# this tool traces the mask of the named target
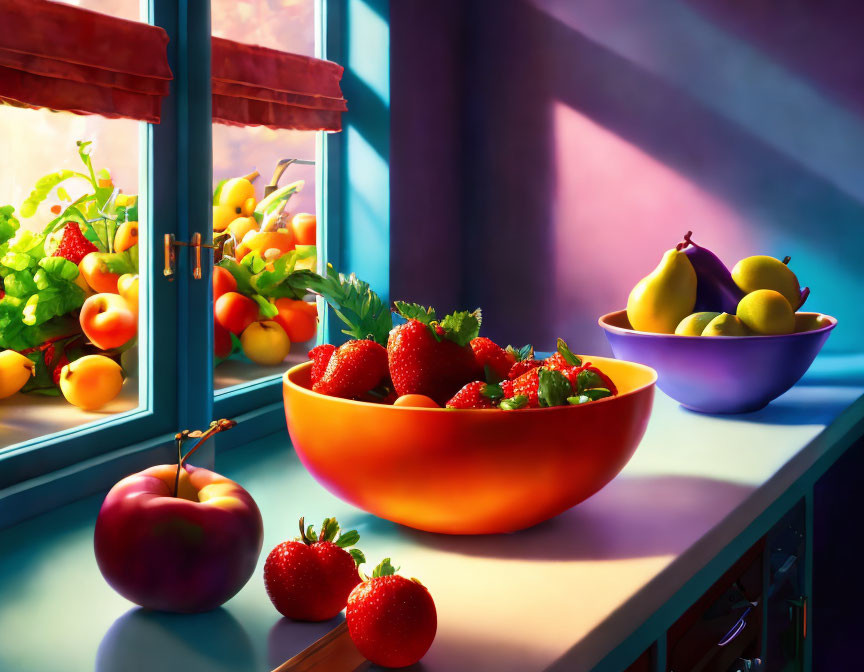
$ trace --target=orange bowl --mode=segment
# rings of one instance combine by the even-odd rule
[[[282,379],[287,426],[296,452],[307,469],[325,488],[344,500],[375,515],[417,529],[448,534],[482,534],[508,532],[526,528],[553,517],[595,494],[618,474],[633,455],[645,431],[652,406],[657,372],[647,366],[603,357],[587,357],[614,380],[620,395],[577,406],[509,411],[398,407],[327,397],[310,390],[311,362],[292,367]]]

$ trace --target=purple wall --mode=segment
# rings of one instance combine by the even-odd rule
[[[441,309],[483,306],[487,334],[501,341],[549,348],[559,334],[582,352],[609,352],[595,321],[600,314],[623,306],[629,290],[689,228],[698,242],[714,249],[730,266],[743,256],[760,253],[793,257],[792,267],[813,291],[808,307],[838,316],[841,324],[828,343],[832,350],[862,350],[864,278],[864,67],[864,7],[847,0],[735,3],[718,0],[643,2],[636,0],[414,0],[391,3],[392,192],[392,296],[436,304]]]

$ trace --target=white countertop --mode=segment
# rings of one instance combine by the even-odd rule
[[[217,457],[217,470],[241,483],[253,494],[264,515],[265,543],[257,574],[222,610],[199,616],[172,616],[142,612],[117,595],[101,579],[92,554],[92,526],[102,497],[90,498],[0,532],[0,670],[23,672],[59,669],[122,672],[129,670],[271,670],[337,624],[298,624],[281,619],[265,595],[260,571],[267,552],[277,543],[294,535],[299,515],[312,522],[334,514],[344,526],[360,530],[362,547],[372,565],[386,556],[428,586],[438,608],[439,630],[434,644],[418,668],[428,672],[492,669],[502,672],[540,670],[557,662],[570,670],[589,670],[672,598],[675,593],[796,481],[800,480],[864,415],[864,355],[843,357],[821,356],[798,386],[761,411],[741,416],[706,416],[684,410],[660,392],[644,441],[621,475],[593,498],[548,522],[519,533],[485,537],[450,537],[414,531],[376,518],[339,501],[316,484],[299,463],[282,433]]]

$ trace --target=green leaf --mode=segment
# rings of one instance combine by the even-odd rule
[[[559,338],[557,341],[557,352],[562,355],[566,362],[572,366],[581,366],[582,362],[580,358],[573,353],[569,348],[567,344],[563,339]]]
[[[308,525],[306,532],[306,536],[310,542],[316,542],[318,539],[317,535],[314,530],[314,525]]]
[[[253,292],[251,284],[252,274],[249,268],[240,264],[234,259],[230,257],[223,257],[217,265],[229,271],[237,283],[239,292],[247,295]]]
[[[604,398],[612,396],[611,391],[605,388],[590,388],[592,389],[585,390],[583,394],[593,401]]]
[[[441,320],[440,325],[445,331],[445,337],[450,340],[462,346],[470,345],[470,341],[478,336],[482,320],[481,310],[479,308],[472,312],[464,311],[459,311],[446,316]]]
[[[261,313],[265,318],[270,319],[278,315],[278,310],[275,305],[259,294],[251,294],[251,298],[258,304]]]
[[[432,307],[424,307],[418,304],[399,301],[395,301],[394,305],[398,314],[408,320],[416,320],[428,326],[432,324],[436,319],[436,310]]]
[[[325,518],[322,524],[321,531],[319,537],[319,541],[333,541],[338,533],[339,529],[339,525],[335,518]]]
[[[24,253],[8,252],[0,259],[0,265],[5,266],[14,271],[23,271],[28,268],[29,268],[33,260],[30,256]]]
[[[14,297],[25,298],[37,292],[37,287],[32,275],[27,270],[21,270],[7,275],[4,279],[4,286],[6,294]]]
[[[385,558],[373,571],[372,578],[393,575],[397,572],[399,568],[394,568],[391,563],[390,558]]]
[[[252,269],[254,274],[251,280],[252,287],[259,293],[266,296],[284,282],[293,271],[297,256],[294,252],[290,252],[281,256],[273,262],[273,270],[267,270],[265,262],[263,270],[255,271],[256,266],[253,261]],[[257,251],[245,256],[253,254],[257,254]]]
[[[528,404],[529,400],[528,396],[524,395],[515,395],[514,397],[502,400],[499,407],[504,410],[516,410],[524,407]]]
[[[487,383],[491,384],[496,385],[504,379],[500,375],[488,365],[484,365],[484,377]]]
[[[20,211],[20,215],[25,218],[31,217],[35,214],[38,207],[47,197],[52,190],[62,182],[72,177],[79,177],[87,180],[87,177],[81,174],[70,170],[65,169],[44,176],[37,181],[33,189],[26,200],[22,204]]]
[[[358,565],[365,564],[366,560],[365,556],[362,551],[356,548],[352,548],[347,550],[350,556],[354,559],[355,565],[360,566]]]
[[[566,400],[574,392],[568,378],[560,372],[541,367],[538,371],[539,380],[538,397],[539,403],[541,407],[550,407],[566,405]]]
[[[72,262],[62,257],[45,257],[38,261],[39,266],[52,276],[59,279],[70,281],[74,281],[79,274],[78,267]]]
[[[15,235],[20,225],[18,219],[13,216],[14,210],[14,206],[8,205],[0,208],[0,243],[4,243]]]
[[[262,258],[259,252],[256,250],[245,255],[243,259],[240,263],[248,268],[253,275],[260,273],[266,269],[266,263]]]
[[[528,359],[533,358],[534,354],[534,350],[532,345],[529,344],[517,349],[510,345],[507,346],[506,351],[514,356],[517,361],[522,361]]]
[[[503,389],[499,385],[495,384],[485,384],[481,389],[481,394],[486,397],[493,400],[503,398],[504,394]]]
[[[65,283],[65,287],[47,289],[32,295],[28,298],[22,312],[22,320],[25,325],[30,326],[39,325],[54,317],[61,316],[82,306],[85,298],[85,293],[80,287],[73,283]]]
[[[129,273],[137,273],[138,270],[135,264],[133,264],[131,256],[128,252],[116,252],[112,253],[97,253],[99,260],[104,263],[107,270],[111,273],[121,275]]]
[[[346,548],[355,544],[359,541],[360,537],[359,533],[355,530],[349,530],[339,535],[334,544],[342,548]]]
[[[587,369],[580,372],[577,377],[577,391],[580,393],[587,389],[594,388],[603,388],[605,384],[603,380],[593,371]]]
[[[568,397],[567,400],[568,404],[573,405],[578,405],[592,401],[587,395],[579,395],[577,396]]]

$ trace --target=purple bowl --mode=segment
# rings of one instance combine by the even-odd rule
[[[835,318],[815,313],[799,313],[799,320],[820,319],[828,324],[817,329],[776,336],[714,337],[683,336],[635,331],[630,326],[625,309],[602,316],[599,320],[616,358],[649,365],[658,372],[657,387],[688,409],[707,413],[743,413],[758,410],[793,386],[809,368],[837,323]]]

